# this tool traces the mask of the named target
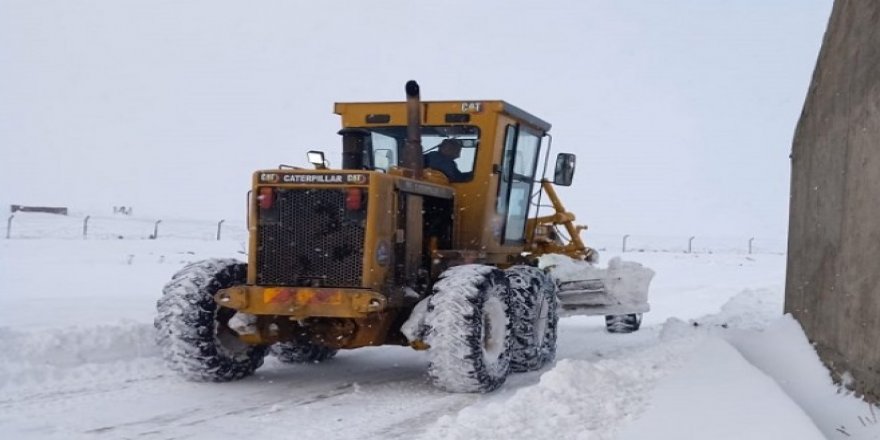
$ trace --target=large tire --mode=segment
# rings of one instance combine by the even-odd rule
[[[513,322],[513,339],[510,363],[511,371],[520,372],[537,370],[555,359],[558,322],[558,300],[556,294],[556,285],[550,276],[538,268],[529,266],[514,266],[506,270],[511,290],[511,302]]]
[[[175,274],[164,288],[162,298],[157,302],[158,314],[154,322],[157,332],[157,342],[167,365],[188,379],[198,381],[224,382],[243,378],[252,374],[262,363],[269,347],[247,345],[240,340],[235,332],[229,328],[228,323],[235,310],[218,306],[212,296],[220,289],[246,282],[246,264],[230,259],[211,259],[190,264]]]
[[[637,331],[640,327],[642,319],[642,313],[636,314],[614,315],[605,315],[606,324],[606,328],[609,333],[631,333]]]
[[[319,363],[328,360],[336,355],[338,350],[306,342],[281,342],[273,345],[270,350],[273,355],[280,361],[286,363]]]
[[[499,387],[505,382],[509,369],[510,346],[512,341],[511,320],[509,316],[509,286],[503,271],[490,266],[472,264],[453,267],[445,271],[434,286],[434,292],[429,300],[425,317],[426,332],[425,341],[430,347],[428,351],[430,362],[428,373],[435,385],[442,389],[453,392],[489,392]]]

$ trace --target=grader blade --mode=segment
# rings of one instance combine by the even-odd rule
[[[564,255],[548,255],[541,258],[541,266],[547,269],[557,282],[558,289],[557,293],[561,306],[563,316],[580,315],[622,315],[644,313],[650,309],[647,299],[650,283],[654,275],[654,271],[638,263],[625,261],[615,258],[611,260],[605,269],[584,261],[574,260]]]
[[[557,294],[561,308],[561,315],[566,316],[582,314],[587,315],[599,314],[589,312],[601,306],[608,302],[607,293],[603,279],[588,279],[586,280],[578,280],[558,282],[558,287]]]
[[[606,295],[605,284],[602,279],[587,279],[585,280],[575,280],[562,282],[558,283],[558,296],[562,297],[571,298],[569,301],[575,303],[579,294],[588,296],[593,295]]]

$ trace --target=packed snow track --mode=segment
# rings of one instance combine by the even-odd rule
[[[512,374],[500,389],[487,394],[456,394],[437,390],[426,375],[430,356],[404,347],[380,347],[341,352],[321,364],[285,364],[270,355],[254,376],[228,383],[191,383],[165,367],[155,343],[154,309],[163,285],[183,264],[209,257],[241,257],[242,243],[189,240],[38,240],[4,240],[0,251],[0,438],[49,439],[432,438],[623,439],[656,438],[762,438],[878,438],[880,431],[870,406],[836,389],[795,321],[782,315],[784,255],[636,253],[625,256],[657,271],[651,292],[651,312],[645,314],[641,330],[631,334],[608,334],[602,317],[569,317],[559,320],[556,361],[536,371]]]

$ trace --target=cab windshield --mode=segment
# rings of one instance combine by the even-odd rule
[[[460,172],[472,177],[480,136],[479,129],[474,126],[421,126],[421,142],[424,156],[437,150],[440,143],[447,139],[456,139],[462,146],[459,158],[453,159]],[[406,126],[391,126],[389,127],[375,127],[363,128],[371,134],[366,138],[367,146],[366,151],[372,151],[372,159],[373,168],[377,170],[388,171],[391,166],[399,166],[406,140]]]

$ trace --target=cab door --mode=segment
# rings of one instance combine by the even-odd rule
[[[497,219],[500,223],[499,244],[503,246],[522,246],[525,241],[525,231],[539,154],[542,136],[540,132],[529,127],[519,124],[509,124],[505,127],[504,138],[504,148],[502,158],[496,208]]]

